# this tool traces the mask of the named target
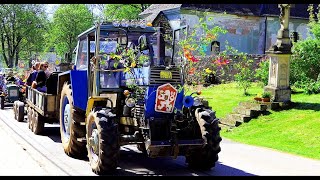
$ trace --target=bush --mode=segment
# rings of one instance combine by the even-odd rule
[[[320,56],[320,41],[315,39],[310,39],[310,38],[303,41],[300,41],[294,44],[292,51],[293,52],[291,60],[290,69],[290,78],[291,84],[296,83],[294,82],[299,81],[306,77],[310,79],[312,79],[316,81],[320,72],[320,62],[319,64]]]
[[[320,17],[319,10],[320,4],[318,7],[318,13],[315,13],[314,9],[312,4],[308,7],[309,17],[309,22],[308,26],[310,27],[310,32],[313,34],[306,39],[293,44],[291,61],[290,62],[290,84],[292,84],[299,88],[303,89],[306,94],[320,93],[319,86],[320,88],[319,74],[320,76],[320,62],[319,64],[320,56],[320,25],[319,21]],[[314,16],[317,15],[317,18]]]
[[[255,75],[254,75],[256,79],[264,84],[262,85],[266,85],[268,84],[269,70],[269,59],[267,58],[262,58],[258,65],[258,67],[255,72]]]

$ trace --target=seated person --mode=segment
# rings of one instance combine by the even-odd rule
[[[40,69],[38,73],[37,74],[36,79],[32,84],[32,88],[34,88],[40,91],[41,92],[46,92],[47,90],[46,84],[47,76],[45,71],[48,66],[47,67],[46,63],[41,63],[40,65]]]
[[[36,62],[35,65],[32,66],[32,71],[29,75],[27,79],[27,83],[25,83],[29,86],[31,86],[33,81],[35,81],[38,71],[38,70],[40,67],[40,62]]]

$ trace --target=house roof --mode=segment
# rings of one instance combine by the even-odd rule
[[[154,20],[161,11],[164,11],[179,8],[181,9],[192,10],[208,11],[220,13],[225,12],[229,14],[245,15],[258,16],[279,16],[281,10],[278,8],[278,4],[153,4],[146,9],[146,10],[139,14],[143,18],[152,23]],[[309,13],[307,10],[309,4],[294,4],[290,10],[290,17],[296,18],[307,19],[309,18]],[[318,5],[314,4],[314,9],[316,9]]]
[[[158,15],[161,11],[169,10],[177,8],[180,8],[182,4],[152,4],[145,10],[142,13],[138,14],[149,22],[153,22],[154,20]]]
[[[220,12],[225,12],[229,14],[245,15],[260,16],[279,16],[280,12],[280,9],[278,8],[278,4],[182,4],[180,9],[185,9],[205,11]],[[295,5],[291,7],[290,12],[290,17],[306,19],[310,18],[309,17],[309,13],[307,10],[309,4],[293,4]],[[318,7],[314,4],[314,8]]]
[[[161,11],[171,9],[178,8],[183,4],[153,4],[151,5],[145,10],[138,15],[144,15],[154,13],[159,13]]]

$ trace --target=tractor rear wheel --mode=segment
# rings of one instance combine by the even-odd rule
[[[72,92],[71,85],[66,83],[63,86],[61,93],[60,106],[60,130],[61,140],[64,150],[66,154],[72,157],[79,158],[84,158],[87,154],[86,143],[81,141],[78,141],[78,138],[84,138],[85,136],[85,126],[81,125],[77,121],[76,123],[74,115],[75,111],[74,110]]]
[[[201,169],[209,169],[215,166],[216,161],[218,161],[218,154],[221,150],[220,145],[221,140],[220,133],[221,128],[218,126],[219,119],[216,118],[215,113],[215,112],[210,109],[206,108],[197,108],[195,112],[195,115],[201,130],[202,136],[202,137],[206,143],[203,147],[199,148],[193,148],[189,150],[186,154],[186,162],[190,168]]]
[[[119,156],[120,150],[119,138],[118,133],[118,126],[114,120],[115,115],[110,112],[110,109],[103,109],[90,112],[87,118],[86,128],[87,130],[87,147],[88,155],[91,167],[93,172],[99,175],[108,174],[114,172],[118,165]]]

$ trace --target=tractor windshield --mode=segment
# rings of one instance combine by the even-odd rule
[[[150,65],[150,60],[154,58],[154,55],[152,45],[148,44],[152,44],[154,33],[150,32],[128,31],[121,30],[117,32],[110,32],[102,30],[100,34],[100,48],[99,55],[101,59],[100,62],[100,67],[103,71],[100,71],[100,88],[118,88],[120,85],[120,72],[108,71],[109,70],[123,69],[128,66],[135,67],[131,65],[136,64],[135,68],[136,67],[141,67],[146,65]],[[147,47],[144,49],[140,49],[140,40],[142,36],[145,36],[147,40]],[[130,55],[130,51],[135,53],[134,57],[133,59],[131,53]],[[143,56],[145,58],[136,58]],[[140,60],[143,59],[143,61]]]

